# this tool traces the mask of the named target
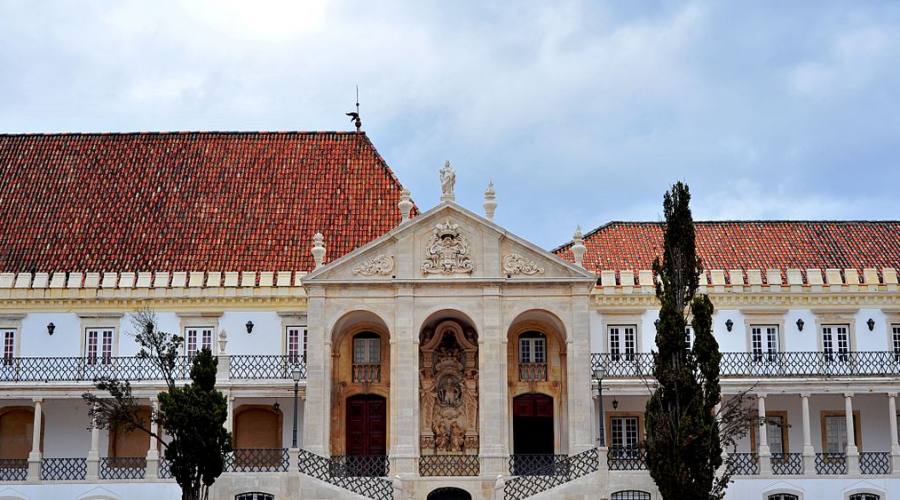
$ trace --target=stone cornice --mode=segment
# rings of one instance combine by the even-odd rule
[[[880,308],[892,308],[900,306],[900,291],[886,292],[826,293],[793,293],[789,292],[777,293],[768,292],[716,293],[709,294],[711,300],[717,308],[736,308],[751,311],[756,308],[763,310],[797,307],[815,309],[833,310],[850,306],[864,306]],[[596,309],[617,308],[632,308],[637,309],[658,308],[658,301],[653,293],[603,293],[595,290],[592,297],[592,304]]]

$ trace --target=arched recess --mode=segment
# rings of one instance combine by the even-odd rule
[[[442,487],[434,490],[429,493],[426,500],[472,500],[472,496],[468,491],[454,487]]]
[[[610,500],[651,500],[651,496],[650,493],[638,490],[623,490],[612,493]]]
[[[568,454],[568,433],[567,422],[568,416],[566,331],[564,323],[554,314],[545,310],[533,309],[522,312],[511,322],[507,332],[507,374],[509,385],[509,416],[513,419],[516,409],[514,403],[517,397],[528,394],[542,394],[552,399],[553,431],[553,454]],[[509,442],[513,445],[516,440],[512,421],[509,426]],[[511,445],[510,452],[515,454],[515,447]]]
[[[233,447],[237,449],[279,449],[283,447],[282,441],[283,415],[280,409],[275,409],[273,405],[253,404],[245,404],[237,407],[234,411],[234,424]]]
[[[11,459],[26,460],[31,450],[33,437],[34,408],[30,406],[9,406],[0,408],[0,459]],[[45,418],[41,418],[41,426],[40,447],[43,448]]]
[[[473,322],[468,316],[457,310],[442,310],[433,313],[423,322],[419,334],[419,416],[420,452],[422,456],[437,455],[478,455],[480,442],[479,425],[479,397],[478,374],[479,368],[478,335]]]
[[[122,457],[146,457],[150,443],[150,435],[143,431],[138,429],[127,430],[124,425],[109,430],[108,449],[108,456],[117,458]],[[137,410],[137,415],[145,428],[150,429],[151,423],[151,408],[147,406],[140,406]]]
[[[378,396],[384,400],[384,414],[373,417],[390,423],[390,332],[385,322],[374,312],[363,310],[354,310],[343,315],[335,323],[331,331],[332,347],[332,393],[330,446],[332,455],[344,455],[348,453],[348,403],[354,396],[365,395]],[[387,425],[385,436],[386,447],[385,454],[389,453],[390,431]],[[377,404],[373,403],[371,408],[366,404],[366,410],[377,410]]]

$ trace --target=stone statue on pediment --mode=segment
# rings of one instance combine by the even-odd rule
[[[453,169],[451,166],[449,161],[446,161],[443,167],[440,171],[440,176],[442,193],[441,200],[443,201],[455,199],[454,190],[456,177]]]

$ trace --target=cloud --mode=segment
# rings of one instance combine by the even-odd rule
[[[351,126],[343,112],[351,110],[359,84],[364,128],[420,206],[426,209],[438,201],[437,170],[447,158],[458,168],[458,198],[464,205],[478,209],[487,180],[494,180],[498,195],[497,222],[547,248],[569,239],[576,224],[589,228],[613,219],[659,220],[662,193],[677,179],[691,184],[698,218],[895,218],[900,208],[892,187],[900,183],[897,155],[900,120],[898,49],[900,40],[900,5],[888,3],[849,4],[829,1],[772,6],[695,2],[647,4],[585,1],[496,3],[293,2],[200,2],[5,2],[0,5],[0,60],[5,76],[0,82],[0,131],[110,130],[348,130]]]

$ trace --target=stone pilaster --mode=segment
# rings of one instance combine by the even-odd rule
[[[482,329],[479,334],[479,414],[481,475],[492,476],[507,474],[508,462],[508,436],[509,430],[507,376],[507,359],[505,334],[502,330],[502,313],[500,299],[500,289],[496,286],[484,286],[483,291],[483,299],[484,315]]]
[[[391,362],[390,419],[391,430],[390,461],[391,475],[416,475],[418,467],[418,451],[419,429],[418,409],[419,403],[418,386],[419,382],[418,369],[419,348],[418,335],[413,331],[414,304],[413,287],[400,287],[396,290],[394,327],[390,333]]]
[[[42,458],[41,441],[42,417],[42,398],[33,398],[34,405],[33,422],[33,435],[31,451],[28,457],[28,468],[27,477],[29,481],[36,481],[40,480],[40,474]]]
[[[329,439],[330,435],[330,395],[331,345],[330,332],[325,332],[325,296],[323,287],[315,286],[308,289],[308,325],[307,332],[308,338],[306,398],[304,402],[303,437],[304,448],[311,452],[322,455],[330,455]]]
[[[568,419],[569,454],[576,454],[593,447],[591,409],[593,402],[593,392],[591,386],[590,336],[589,287],[582,285],[573,285],[571,329],[568,333],[567,343]]]

